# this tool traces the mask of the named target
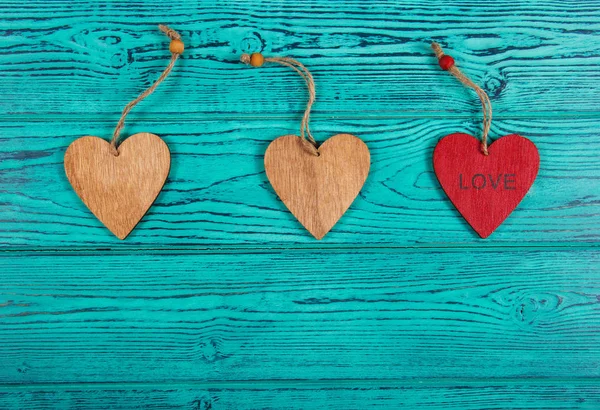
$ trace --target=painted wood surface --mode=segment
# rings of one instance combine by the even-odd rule
[[[600,223],[599,176],[600,6],[600,1],[372,1],[276,0],[252,1],[27,1],[4,0],[0,5],[0,248],[0,408],[366,408],[600,408],[599,263]],[[147,131],[161,136],[172,150],[172,171],[155,205],[124,244],[112,237],[81,203],[64,177],[62,159],[67,146],[82,135],[96,135],[108,139],[124,105],[152,83],[166,63],[164,37],[156,30],[157,23],[170,23],[186,39],[186,50],[175,73],[131,114],[124,136]],[[238,60],[243,51],[299,58],[315,76],[317,95],[311,126],[319,142],[336,133],[352,133],[367,143],[372,157],[371,173],[361,194],[324,241],[316,242],[277,199],[264,174],[263,153],[278,135],[297,134],[307,92],[286,68],[246,69]],[[491,138],[515,132],[534,141],[542,162],[535,185],[507,221],[483,243],[448,202],[433,173],[431,156],[438,139],[454,131],[480,135],[481,117],[478,99],[454,79],[441,73],[428,44],[434,39],[459,61],[460,68],[489,93],[494,110]]]
[[[139,252],[132,256],[128,252],[10,253],[2,257],[0,325],[2,383],[59,383],[98,382],[283,380],[473,378],[497,379],[512,378],[600,378],[600,315],[600,280],[598,276],[599,250],[505,250],[501,248],[484,250],[296,251],[266,252],[258,250],[234,253],[227,251]]]
[[[82,135],[103,135],[112,131],[112,123],[33,122],[1,125],[0,150],[4,172],[0,181],[0,201],[5,205],[0,208],[0,241],[5,248],[31,246],[55,247],[134,246],[210,246],[214,245],[289,246],[300,244],[315,246],[317,242],[290,213],[274,192],[264,173],[263,154],[273,138],[294,131],[296,122],[273,120],[145,123],[126,129],[126,134],[147,131],[161,136],[171,149],[172,165],[167,182],[152,208],[124,243],[114,238],[80,201],[64,176],[62,161],[66,146]],[[437,141],[451,130],[477,133],[479,121],[423,119],[419,120],[365,119],[355,121],[330,119],[319,124],[315,135],[329,136],[342,129],[358,136],[369,146],[372,163],[368,179],[357,199],[319,246],[357,245],[376,246],[446,246],[454,244],[482,246],[478,237],[454,208],[440,187],[433,171],[432,154]],[[599,120],[530,119],[494,121],[494,134],[504,135],[517,130],[536,143],[542,159],[537,181],[519,206],[486,244],[520,245],[524,242],[534,244],[597,244],[600,238],[600,157]]]
[[[376,385],[364,380],[339,384],[319,383],[306,384],[297,382],[285,383],[231,383],[218,385],[204,384],[135,385],[103,386],[94,385],[60,386],[35,386],[25,389],[18,388],[0,389],[0,406],[20,409],[28,407],[58,409],[68,408],[107,407],[127,409],[173,409],[208,410],[256,408],[265,409],[315,409],[400,408],[475,410],[485,409],[583,409],[596,410],[600,405],[600,391],[593,382],[503,381],[480,382],[468,381],[444,382],[433,385],[420,381],[403,383],[385,382]]]
[[[538,174],[540,159],[538,150],[531,141],[516,134],[501,137],[488,147],[480,139],[466,133],[455,133],[442,138],[435,147],[433,157],[433,168],[441,187],[458,211],[475,231],[483,238],[490,236],[518,206],[533,184]]]
[[[260,116],[266,113],[288,116],[302,111],[306,102],[305,91],[286,67],[266,67],[260,70],[248,70],[238,60],[243,52],[261,51],[270,56],[293,56],[307,65],[315,77],[317,91],[316,113],[356,116],[400,115],[404,116],[453,115],[469,118],[481,111],[477,99],[452,77],[441,73],[429,45],[432,40],[440,42],[459,62],[459,67],[490,94],[496,115],[507,115],[511,117],[598,113],[597,93],[600,58],[596,44],[600,42],[600,13],[597,0],[513,2],[506,0],[448,2],[444,0],[386,0],[330,2],[322,0],[211,1],[183,0],[169,3],[159,0],[136,1],[38,0],[4,0],[0,6],[3,40],[0,49],[3,76],[0,86],[0,113],[26,115],[50,114],[62,117],[73,114],[105,119],[104,113],[119,114],[124,104],[150,84],[165,66],[164,39],[155,26],[166,21],[181,33],[187,45],[177,69],[150,100],[136,108],[136,115],[169,117],[187,115],[194,119],[205,114]],[[17,89],[21,98],[11,98]]]

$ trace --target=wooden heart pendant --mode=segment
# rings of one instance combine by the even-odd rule
[[[370,166],[370,153],[365,143],[355,136],[348,134],[338,134],[325,141],[318,149],[319,157],[307,149],[306,144],[300,137],[293,135],[279,137],[270,144],[265,153],[265,169],[268,178],[278,196],[297,219],[316,239],[321,239],[328,233],[350,206],[366,181]]]
[[[67,177],[73,188],[84,203],[99,220],[115,235],[120,239],[126,238],[148,210],[162,189],[170,170],[170,152],[165,142],[156,135],[148,133],[138,133],[127,138],[119,147],[119,155],[115,156],[108,142],[98,137],[88,136],[77,139],[68,148],[65,154],[64,164]]]
[[[518,135],[509,135],[500,138],[487,147],[489,155],[484,155],[481,150],[481,142],[470,134],[456,133],[442,138],[435,148],[433,159],[435,173],[442,187],[453,204],[475,231],[483,238],[488,237],[509,215],[517,206],[531,187],[538,173],[540,158],[536,147],[531,141]]]

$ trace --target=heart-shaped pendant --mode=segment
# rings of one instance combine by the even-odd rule
[[[483,238],[488,237],[509,215],[517,206],[531,187],[538,173],[540,158],[536,147],[531,141],[518,135],[509,135],[500,138],[488,146],[489,155],[484,155],[481,149],[481,142],[470,134],[456,133],[442,138],[435,148],[433,159],[435,173],[442,187],[455,207],[478,234]]]
[[[164,185],[170,169],[170,152],[165,142],[156,135],[148,133],[138,133],[127,138],[118,148],[119,155],[115,156],[110,144],[101,138],[90,136],[80,138],[71,143],[65,154],[64,163],[66,175],[74,190],[89,209],[110,231],[120,239],[126,238],[145,214],[155,200]]]
[[[295,135],[280,136],[270,144],[265,153],[265,169],[268,178],[278,196],[297,219],[316,239],[321,239],[328,233],[350,206],[360,191],[366,180],[370,166],[370,153],[365,143],[355,136],[348,134],[338,134],[325,141],[317,150],[318,156],[306,149],[306,141]]]

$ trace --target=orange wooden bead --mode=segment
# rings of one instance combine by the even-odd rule
[[[250,65],[254,67],[259,67],[263,65],[264,61],[264,56],[260,53],[252,53],[250,59]]]
[[[169,46],[169,48],[170,52],[178,54],[182,54],[184,50],[184,43],[180,40],[174,40],[176,39],[172,40]]]

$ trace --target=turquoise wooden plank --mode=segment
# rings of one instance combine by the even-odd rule
[[[303,244],[314,246],[409,246],[498,245],[587,243],[595,246],[600,238],[600,173],[598,132],[600,121],[589,119],[504,120],[495,122],[491,135],[496,136],[518,131],[536,142],[542,159],[539,176],[526,198],[505,223],[487,240],[481,241],[447,200],[432,171],[431,154],[437,140],[449,132],[462,131],[478,134],[479,121],[449,120],[370,119],[314,121],[315,138],[322,140],[338,132],[350,132],[362,138],[370,148],[372,157],[371,173],[361,194],[351,208],[323,241],[317,241],[305,231],[275,195],[264,174],[263,153],[270,142],[278,136],[295,132],[300,121],[274,120],[256,120],[184,122],[137,122],[133,114],[131,122],[137,125],[124,130],[126,135],[140,131],[150,131],[163,136],[173,153],[170,177],[155,205],[125,242],[118,241],[87,209],[68,185],[62,165],[64,152],[69,143],[83,135],[109,136],[114,123],[28,122],[1,126],[0,221],[0,241],[3,247],[42,246],[46,247],[145,246],[209,246],[213,245],[288,246]]]
[[[182,0],[174,3],[154,0],[140,2],[31,0],[25,4],[21,1],[2,1],[0,19],[4,22],[0,47],[2,78],[0,85],[0,112],[10,114],[3,119],[14,120],[14,114],[30,117],[50,113],[58,115],[73,114],[104,118],[106,113],[117,115],[125,104],[152,82],[167,63],[166,44],[155,24],[167,22],[182,33],[188,45],[183,59],[167,82],[135,112],[175,119],[183,114],[196,118],[211,114],[284,115],[301,111],[307,99],[300,79],[289,70],[279,67],[256,70],[246,69],[237,61],[241,52],[261,50],[270,55],[291,55],[306,63],[315,75],[318,92],[317,113],[334,113],[352,118],[365,115],[472,116],[481,111],[475,96],[439,68],[428,44],[435,39],[448,46],[463,70],[490,93],[496,115],[537,117],[549,112],[562,115],[584,112],[596,115],[600,109],[598,102],[600,56],[596,46],[600,41],[600,10],[597,1],[557,2],[458,1],[449,3],[443,0],[411,1],[346,1],[342,3],[323,0],[275,1],[210,1]]]
[[[483,408],[490,409],[597,409],[600,405],[600,391],[597,381],[488,381],[461,381],[441,383],[430,383],[419,381],[406,383],[355,381],[344,383],[232,383],[217,385],[186,385],[174,384],[158,385],[50,386],[0,389],[0,407],[16,409],[29,408],[51,409],[74,408],[165,409],[175,408],[211,410],[232,409],[318,409],[399,408],[479,410]]]
[[[501,248],[466,250],[349,251],[223,252],[74,252],[70,253],[12,252],[0,254],[0,383],[188,382],[193,381],[375,379],[399,380],[489,378],[596,378],[600,378],[600,278],[599,250],[510,250]]]

